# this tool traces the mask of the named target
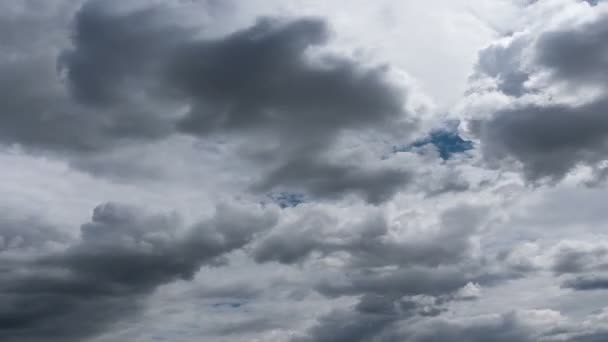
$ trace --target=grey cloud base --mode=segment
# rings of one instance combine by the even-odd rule
[[[518,97],[519,101],[497,110],[488,118],[470,121],[471,130],[482,142],[483,155],[491,165],[507,164],[513,161],[521,163],[525,178],[533,182],[545,179],[557,182],[578,166],[600,167],[600,163],[605,160],[608,131],[606,127],[608,86],[606,53],[608,44],[608,14],[601,12],[591,20],[579,25],[566,25],[562,28],[551,28],[537,34],[523,34],[513,37],[508,44],[489,47],[481,52],[477,69],[478,74],[492,78],[497,83],[497,90],[505,95]],[[562,100],[562,92],[580,94],[576,101]],[[538,79],[547,79],[548,85],[538,85]],[[584,94],[597,94],[587,99]]]
[[[5,101],[0,140],[10,144],[20,144],[31,150],[50,150],[57,154],[68,154],[75,166],[87,164],[79,161],[87,154],[119,149],[124,145],[143,144],[186,133],[203,139],[227,136],[245,146],[248,151],[240,157],[250,161],[250,168],[262,171],[267,164],[273,168],[259,174],[251,189],[263,191],[289,191],[296,188],[318,198],[332,198],[354,193],[376,204],[389,199],[399,187],[408,183],[408,171],[391,168],[368,170],[323,154],[334,149],[337,139],[346,134],[369,132],[399,140],[407,139],[417,125],[415,117],[405,109],[407,88],[390,80],[389,67],[368,67],[352,59],[328,53],[313,58],[313,50],[320,50],[327,43],[330,31],[322,19],[260,19],[254,25],[219,38],[201,38],[197,29],[174,23],[170,9],[161,6],[125,11],[113,8],[107,2],[88,2],[76,11],[73,23],[54,23],[53,33],[57,35],[71,29],[71,43],[66,41],[62,50],[49,52],[45,43],[8,45],[7,49],[21,49],[22,60],[0,62],[4,76],[0,84]],[[334,184],[341,181],[337,175],[346,170],[351,173],[339,186]],[[246,143],[251,140],[270,141],[271,145]],[[106,167],[90,171],[94,174],[103,174]],[[303,171],[301,165],[314,165]],[[9,29],[20,30],[16,23]]]
[[[0,302],[0,336],[3,341],[79,341],[104,330],[141,309],[142,301],[159,286],[181,279],[188,280],[204,265],[224,264],[223,255],[248,244],[255,235],[273,227],[277,218],[270,212],[251,213],[241,209],[221,206],[211,219],[196,224],[183,232],[178,232],[180,221],[176,215],[150,215],[131,207],[109,203],[95,208],[91,222],[82,225],[80,241],[75,242],[60,252],[49,252],[19,261],[17,248],[14,262],[10,254],[3,256],[3,270],[0,280],[1,297]]]

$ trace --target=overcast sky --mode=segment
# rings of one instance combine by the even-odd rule
[[[113,342],[117,341],[220,342],[608,342],[608,100],[608,3],[601,0],[347,0],[25,0],[0,2],[0,338],[2,342]]]

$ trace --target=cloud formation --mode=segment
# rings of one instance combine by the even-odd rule
[[[438,0],[431,2],[363,1],[303,0],[156,0],[152,1],[28,0],[0,3],[0,267],[0,341],[87,341],[355,342],[507,341],[536,342],[604,341],[608,335],[608,242],[604,184],[608,176],[606,112],[608,108],[608,2],[569,0],[528,1]]]
[[[5,71],[2,83],[6,113],[0,139],[36,150],[41,149],[70,154],[74,164],[101,176],[108,167],[100,167],[84,161],[82,155],[120,149],[122,145],[147,143],[185,134],[203,138],[232,137],[241,147],[240,157],[252,162],[258,178],[251,188],[257,191],[284,191],[301,190],[321,199],[356,194],[373,203],[385,201],[409,181],[409,172],[403,167],[364,168],[335,154],[337,140],[344,135],[373,133],[391,139],[405,140],[417,126],[417,120],[407,108],[407,86],[397,81],[388,66],[367,66],[351,58],[321,51],[327,43],[331,31],[321,18],[280,19],[271,17],[260,19],[250,27],[216,38],[201,38],[196,28],[176,23],[170,7],[160,6],[123,10],[111,7],[105,2],[88,2],[75,11],[73,23],[63,22],[52,16],[41,18],[57,26],[33,28],[58,34],[71,30],[71,42],[64,38],[61,51],[51,50],[43,41],[33,45],[10,41],[9,47],[25,57],[17,59],[9,58],[0,66]],[[9,29],[16,31],[21,29],[15,22]],[[247,144],[253,138],[257,144]],[[336,175],[347,173],[344,179]]]
[[[271,212],[249,212],[242,209],[223,206],[218,207],[215,215],[210,219],[196,224],[182,232],[178,231],[180,225],[179,218],[174,215],[150,215],[134,208],[108,202],[94,209],[91,221],[82,225],[80,240],[70,244],[60,251],[51,251],[26,258],[18,257],[25,245],[4,256],[5,264],[2,277],[2,307],[0,315],[0,336],[7,341],[79,341],[106,328],[140,309],[143,300],[159,286],[181,279],[190,280],[202,265],[222,265],[224,255],[249,243],[255,235],[272,227],[277,220]]]
[[[586,20],[574,21],[563,20],[526,33],[520,33],[487,48],[480,53],[478,67],[478,77],[488,77],[494,82],[496,91],[515,99],[506,105],[498,107],[489,117],[473,119],[470,123],[470,131],[481,140],[484,157],[492,164],[515,161],[521,164],[526,179],[533,181],[545,179],[559,181],[578,166],[600,167],[601,162],[605,160],[607,135],[605,120],[608,86],[606,82],[606,44],[608,40],[605,5],[595,10],[587,10],[582,14]]]

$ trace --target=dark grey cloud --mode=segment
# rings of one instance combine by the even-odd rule
[[[80,341],[135,313],[141,308],[142,300],[159,286],[181,279],[186,280],[191,279],[201,266],[223,264],[222,256],[249,243],[256,234],[272,227],[276,220],[273,214],[266,212],[257,213],[226,206],[219,206],[214,216],[181,232],[179,218],[174,215],[149,215],[131,207],[110,203],[95,207],[91,222],[81,225],[81,239],[73,243],[61,252],[51,252],[15,263],[1,273],[0,337],[5,341]]]
[[[118,39],[109,27],[138,27],[126,24],[136,22],[115,20],[101,33],[95,30],[102,30],[95,24],[100,21],[89,8],[102,8],[96,5],[87,5],[78,11],[79,1],[60,1],[45,6],[26,1],[21,4],[7,3],[1,5],[6,17],[0,18],[4,34],[0,36],[4,52],[0,57],[0,71],[3,76],[0,83],[2,110],[0,134],[0,141],[9,144],[17,143],[34,150],[81,152],[91,152],[118,146],[122,143],[160,138],[169,133],[170,125],[136,104],[136,96],[112,80],[115,89],[123,94],[124,98],[134,99],[128,103],[123,101],[101,108],[86,105],[83,101],[75,101],[68,90],[69,81],[78,77],[87,78],[83,71],[87,57],[106,58],[107,64],[91,61],[90,67],[102,69],[105,77],[110,79],[120,72],[107,66],[110,62],[128,69],[141,65],[126,58],[135,44],[137,34],[125,34],[123,40]],[[74,14],[76,18],[74,41],[75,49],[86,49],[82,54],[61,52],[70,45],[70,24]],[[113,47],[105,56],[102,50],[91,47],[95,43]],[[79,99],[86,98],[82,92],[72,88]],[[69,61],[76,66],[66,70],[65,65]],[[97,89],[102,97],[107,97],[101,89]],[[87,45],[84,39],[92,39]],[[139,49],[149,53],[139,45]],[[123,56],[119,51],[125,51]]]
[[[411,297],[396,298],[389,295],[373,294],[367,294],[362,296],[352,310],[335,310],[321,317],[316,325],[311,328],[305,336],[299,336],[293,339],[294,342],[308,342],[375,341],[399,322],[418,316],[425,317],[438,316],[442,311],[439,301],[429,297],[425,304]]]
[[[48,131],[71,123],[66,116],[59,116],[56,112],[61,112],[67,104],[61,100],[59,87],[53,82],[57,82],[55,64],[53,58],[56,51],[51,42],[61,41],[59,31],[61,26],[55,21],[68,20],[61,11],[51,11],[52,6],[41,8],[41,12],[47,14],[36,15],[31,2],[23,2],[24,9],[13,3],[2,3],[0,10],[3,14],[0,20],[2,34],[0,40],[5,52],[0,55],[0,72],[3,76],[0,80],[0,101],[2,108],[0,135],[1,141],[10,143],[17,142],[27,144],[45,141],[50,144],[64,139],[63,137],[45,133],[41,126],[46,123]],[[65,136],[72,137],[81,133],[76,131],[70,134],[68,129]],[[19,13],[16,19],[10,17],[13,12]]]
[[[406,267],[395,270],[387,271],[369,269],[357,270],[350,270],[346,277],[334,279],[329,279],[320,283],[317,287],[317,291],[329,297],[352,296],[369,293],[373,294],[398,296],[413,295],[440,295],[456,291],[475,279],[468,274],[464,274],[463,269],[456,267],[438,267],[434,268]]]
[[[322,155],[334,144],[335,139],[348,130],[377,130],[381,135],[388,131],[406,136],[415,124],[415,120],[404,111],[405,92],[388,80],[388,71],[385,67],[366,68],[349,59],[335,56],[324,57],[312,62],[309,55],[312,48],[322,47],[328,38],[329,32],[324,22],[313,17],[290,22],[267,18],[260,20],[252,27],[215,41],[196,42],[184,47],[176,56],[169,72],[169,78],[192,102],[192,110],[179,122],[178,127],[184,132],[200,136],[223,132],[227,134],[244,134],[256,137],[272,138],[279,146],[268,149],[260,148],[257,157],[263,156],[264,162],[278,165],[261,179],[253,188],[264,191],[302,191],[314,197],[331,198],[354,192],[372,203],[384,202],[410,180],[408,172],[387,168],[367,169],[357,164],[340,162]],[[381,165],[380,158],[375,162]]]
[[[59,59],[60,66],[64,68],[70,89],[78,101],[97,106],[112,106],[126,101],[134,95],[134,87],[142,87],[139,91],[146,93],[154,90],[157,73],[158,63],[163,63],[178,46],[191,38],[193,33],[171,21],[171,13],[166,7],[163,16],[163,8],[153,7],[126,13],[122,13],[109,7],[103,2],[88,2],[76,13],[72,30],[72,48],[63,52]]]
[[[574,103],[562,102],[558,99],[540,102],[528,101],[512,104],[495,112],[490,118],[472,122],[472,130],[482,140],[482,148],[485,158],[494,165],[504,162],[515,161],[521,163],[526,178],[531,181],[546,179],[557,181],[579,165],[597,166],[606,157],[608,138],[608,128],[606,117],[608,110],[608,82],[606,54],[608,43],[608,28],[606,14],[598,13],[597,17],[585,23],[542,32],[536,39],[525,35],[520,36],[505,46],[498,46],[487,49],[480,54],[478,69],[498,81],[500,91],[509,95],[515,95],[509,84],[512,75],[523,73],[548,76],[549,86],[560,86],[572,92],[594,89],[599,94],[591,99]],[[518,81],[516,95],[541,93],[543,89],[523,89],[523,83]]]
[[[201,107],[193,109],[180,125],[181,129],[196,134],[222,129],[227,131],[251,128],[271,131],[275,129],[285,130],[294,140],[307,134],[309,143],[318,143],[311,137],[321,138],[323,143],[330,138],[329,134],[341,129],[362,127],[390,122],[399,118],[403,113],[404,95],[386,80],[386,70],[382,68],[364,69],[355,62],[341,57],[327,57],[313,64],[306,56],[307,50],[313,47],[319,47],[326,43],[329,31],[321,19],[309,18],[286,23],[275,19],[262,19],[254,26],[218,40],[189,44],[177,55],[169,77]]]
[[[600,342],[605,341],[608,337],[608,332],[604,329],[603,331],[601,330],[589,333],[585,333],[574,336],[571,339],[572,342]]]
[[[298,191],[304,191],[314,198],[338,198],[348,194],[358,195],[370,203],[379,204],[390,199],[400,190],[405,188],[412,180],[413,172],[392,166],[382,167],[384,162],[379,159],[369,163],[377,163],[372,167],[366,167],[362,165],[346,164],[331,162],[324,163],[318,160],[297,159],[288,161],[283,165],[269,173],[262,181],[254,185],[254,189],[267,192],[277,189],[286,188]]]
[[[319,323],[308,331],[306,336],[300,336],[291,340],[294,342],[345,342],[350,341],[355,342],[370,341],[382,331],[395,322],[396,318],[393,313],[370,313],[355,311],[334,311],[323,317],[319,320]]]
[[[608,122],[606,114],[608,110],[608,100],[601,100],[584,105],[523,105],[497,111],[492,119],[480,123],[476,128],[483,143],[483,149],[486,159],[494,163],[508,158],[512,158],[522,163],[526,179],[537,180],[544,178],[559,180],[579,164],[593,165],[604,159],[608,148]]]
[[[595,271],[604,269],[608,269],[608,250],[605,246],[587,246],[583,247],[571,246],[566,246],[558,249],[556,253],[553,256],[551,270],[557,274],[566,274],[581,273],[589,271]]]
[[[327,57],[315,63],[306,58],[309,48],[324,46],[330,33],[322,19],[308,18],[289,21],[269,18],[261,19],[253,26],[217,39],[197,39],[194,30],[181,27],[170,20],[164,8],[151,8],[128,13],[117,13],[101,3],[90,2],[77,13],[74,28],[73,49],[66,51],[61,58],[71,89],[78,100],[100,106],[109,106],[126,101],[133,94],[135,86],[144,88],[136,91],[152,94],[157,86],[164,92],[178,97],[193,109],[176,124],[180,130],[197,135],[203,135],[221,132],[261,130],[268,134],[278,130],[291,140],[313,144],[325,143],[338,130],[386,123],[399,118],[403,114],[404,94],[387,80],[385,68],[364,68],[354,61],[339,57]]]
[[[404,86],[391,81],[389,66],[365,66],[353,59],[327,53],[313,53],[327,46],[331,33],[325,22],[318,18],[282,19],[264,17],[251,26],[221,37],[204,39],[200,29],[180,23],[178,13],[168,6],[156,5],[129,10],[100,2],[88,1],[79,8],[75,5],[57,15],[51,13],[36,19],[48,24],[29,27],[24,23],[34,20],[2,20],[11,32],[33,31],[32,35],[57,39],[16,40],[14,33],[0,36],[7,51],[20,54],[20,58],[0,58],[0,69],[3,75],[0,85],[4,114],[0,119],[0,141],[9,144],[18,143],[31,150],[68,153],[74,167],[84,167],[93,174],[99,175],[110,170],[109,176],[119,177],[126,172],[102,163],[98,167],[86,161],[91,155],[160,140],[178,134],[187,134],[203,139],[227,135],[243,147],[238,157],[250,161],[257,172],[255,190],[263,192],[304,190],[308,195],[321,198],[334,198],[349,194],[356,194],[373,203],[385,201],[410,181],[409,172],[380,164],[380,156],[364,163],[378,163],[379,168],[364,168],[358,162],[346,163],[333,156],[337,140],[347,134],[371,134],[392,139],[406,139],[418,122],[405,108],[407,92]]]
[[[597,276],[591,275],[589,276],[580,276],[566,280],[562,283],[562,287],[571,289],[579,291],[600,290],[604,290],[608,289],[608,277],[602,276]]]
[[[594,84],[602,86],[608,86],[608,62],[605,57],[608,52],[608,27],[607,14],[600,14],[592,21],[573,28],[550,31],[542,34],[536,43],[535,50],[535,62],[541,66],[548,69],[556,80],[564,80],[574,87],[582,85]]]

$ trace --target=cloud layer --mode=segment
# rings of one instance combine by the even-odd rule
[[[0,341],[109,341],[427,342],[455,341],[564,342],[604,341],[608,335],[608,247],[605,185],[608,166],[608,2],[567,0],[524,1],[440,0],[433,2],[290,0],[215,1],[154,0],[102,1],[62,0],[51,2],[26,1],[0,4],[0,199]]]

